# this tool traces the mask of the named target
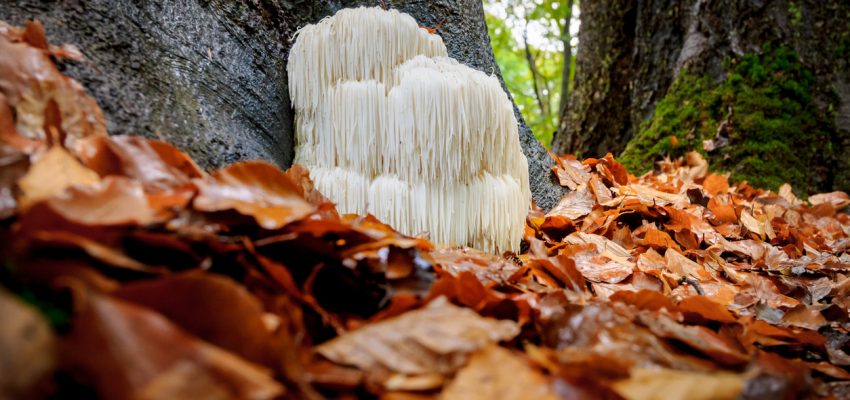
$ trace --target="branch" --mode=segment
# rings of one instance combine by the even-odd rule
[[[544,102],[543,97],[538,82],[540,78],[540,74],[537,68],[535,59],[531,51],[527,38],[527,25],[528,21],[526,18],[526,25],[523,32],[523,39],[525,50],[525,54],[526,60],[529,65],[530,70],[532,74],[532,80],[535,96],[542,114],[545,116],[549,116],[548,108]]]

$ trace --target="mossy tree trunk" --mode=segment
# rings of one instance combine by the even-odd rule
[[[609,151],[622,156],[628,165],[644,171],[663,155],[677,155],[693,148],[706,154],[714,166],[727,171],[736,179],[771,187],[788,180],[802,193],[819,190],[850,189],[850,40],[850,2],[843,0],[652,0],[644,1],[602,0],[581,3],[581,28],[575,81],[568,114],[563,117],[552,146],[556,152],[576,152],[586,156],[600,156]]]
[[[434,27],[444,22],[437,31],[443,38],[451,56],[474,68],[501,76],[490,45],[481,0],[266,0],[244,1],[216,0],[60,0],[0,1],[0,19],[19,26],[27,19],[40,19],[52,41],[76,44],[87,58],[87,62],[64,64],[65,72],[79,80],[98,101],[106,116],[110,134],[137,134],[165,139],[186,151],[205,167],[215,167],[245,159],[265,159],[285,168],[293,158],[293,117],[288,96],[286,64],[293,34],[304,25],[314,23],[344,7],[385,5],[409,13],[423,26]],[[541,207],[549,208],[559,200],[561,189],[551,178],[552,161],[541,144],[534,137],[518,113],[522,147],[528,159],[533,196]]]

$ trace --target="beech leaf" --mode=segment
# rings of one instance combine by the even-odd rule
[[[355,366],[363,370],[384,370],[411,375],[434,373],[449,374],[461,367],[469,354],[490,344],[514,338],[519,332],[519,327],[512,321],[483,318],[471,310],[452,305],[443,298],[437,298],[424,308],[360,328],[316,347],[318,353],[337,363]]]

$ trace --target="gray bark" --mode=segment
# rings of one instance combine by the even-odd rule
[[[293,159],[292,113],[287,88],[286,61],[294,32],[304,25],[316,22],[342,8],[360,5],[378,6],[382,1],[316,0],[267,0],[245,1],[211,0],[61,0],[0,1],[0,19],[19,26],[27,19],[41,19],[52,42],[77,44],[89,62],[63,64],[64,71],[81,82],[98,101],[107,117],[109,134],[135,134],[167,140],[187,152],[204,167],[211,168],[246,159],[264,159],[286,168]],[[409,13],[424,26],[434,27],[445,20],[437,33],[442,36],[452,57],[469,66],[501,77],[489,41],[481,2],[477,0],[405,0],[385,2],[387,6]],[[552,161],[516,111],[520,126],[520,140],[528,160],[533,197],[540,206],[548,209],[556,203],[562,191],[549,173]]]

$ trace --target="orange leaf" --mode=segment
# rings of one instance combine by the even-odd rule
[[[194,208],[200,211],[210,212],[230,210],[235,210],[241,214],[253,217],[260,226],[266,229],[278,229],[291,222],[302,219],[317,209],[300,196],[301,190],[281,171],[270,164],[262,162],[241,162],[217,171],[208,178],[194,180],[200,191],[193,204]]]

